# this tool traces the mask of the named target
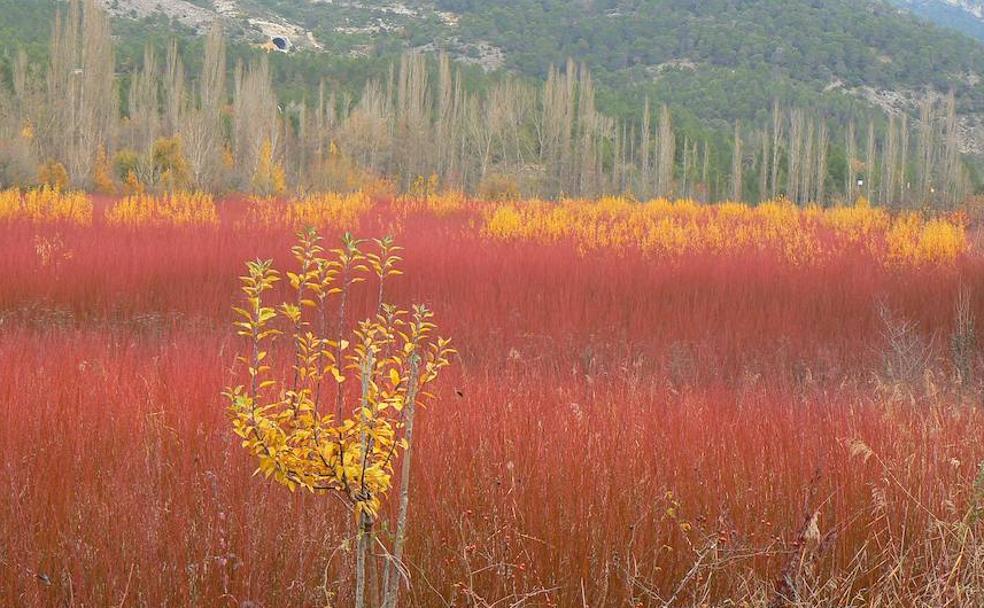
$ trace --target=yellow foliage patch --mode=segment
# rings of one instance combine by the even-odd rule
[[[493,239],[553,242],[570,239],[582,253],[600,249],[626,250],[636,248],[647,254],[662,256],[706,253],[724,253],[752,248],[777,250],[793,263],[806,262],[837,250],[838,245],[860,243],[883,259],[911,263],[951,263],[968,249],[964,227],[956,222],[940,219],[927,222],[915,215],[893,218],[886,210],[871,207],[862,199],[850,206],[800,208],[782,199],[753,206],[731,202],[707,206],[690,200],[671,201],[660,199],[642,203],[619,197],[606,197],[595,201],[567,200],[554,203],[540,201],[494,204],[485,206],[483,233]]]
[[[45,186],[41,188],[23,191],[15,189],[0,192],[0,220],[26,220],[36,222],[68,222],[83,225],[91,225],[93,217],[93,204],[86,194],[78,192],[64,192],[56,188]]]
[[[940,219],[926,221],[918,214],[906,214],[898,218],[886,235],[888,258],[893,263],[926,264],[936,263],[941,264],[952,263],[969,248],[965,229],[963,225]]]
[[[135,194],[119,200],[106,212],[106,219],[109,224],[132,226],[149,225],[170,225],[179,226],[202,225],[218,225],[218,215],[214,201],[210,195],[199,193],[183,193],[179,192],[160,196],[145,194]]]
[[[281,201],[270,198],[258,198],[250,201],[246,219],[248,225],[270,228],[285,227],[290,228],[313,227],[355,231],[359,226],[361,217],[372,208],[372,202],[369,196],[361,191],[347,194],[327,193],[310,195],[302,198],[288,201]]]

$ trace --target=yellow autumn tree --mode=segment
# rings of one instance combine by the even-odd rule
[[[373,241],[374,251],[365,251],[366,243],[346,234],[341,248],[325,251],[314,229],[302,231],[292,252],[297,266],[294,272],[279,273],[269,260],[249,262],[242,283],[245,305],[236,308],[238,334],[246,339],[248,349],[239,358],[244,382],[225,391],[234,431],[258,463],[257,472],[291,489],[339,496],[350,509],[357,523],[353,606],[365,608],[367,563],[370,544],[383,542],[373,534],[382,515],[382,502],[392,488],[395,463],[401,458],[400,501],[392,527],[386,528],[395,532],[387,562],[369,571],[383,574],[371,582],[387,607],[395,608],[401,580],[403,546],[407,528],[410,469],[416,408],[430,397],[425,388],[436,380],[454,352],[448,339],[436,337],[432,313],[422,305],[406,311],[384,303],[386,279],[400,274],[398,249],[389,238]],[[377,281],[376,308],[370,317],[348,330],[353,287],[371,276]],[[287,277],[291,298],[278,304],[269,301],[278,282]],[[334,329],[328,330],[328,319],[334,319]]]
[[[286,189],[286,181],[284,169],[274,160],[272,144],[268,138],[262,145],[257,166],[252,179],[253,192],[262,197],[268,197],[282,194]]]
[[[114,194],[116,191],[116,185],[113,176],[113,170],[104,146],[100,146],[97,153],[92,175],[93,185],[97,192],[105,194]]]
[[[123,193],[128,196],[143,194],[145,191],[145,187],[133,169],[127,172],[123,185]]]
[[[38,181],[42,186],[46,186],[55,190],[62,190],[66,188],[69,182],[69,177],[67,171],[62,163],[54,160],[48,160],[39,167],[38,172]]]
[[[183,152],[180,138],[176,136],[168,138],[161,138],[155,141],[152,152],[152,163],[154,180],[163,190],[170,191],[180,190],[186,187],[190,180],[190,173],[187,161]]]

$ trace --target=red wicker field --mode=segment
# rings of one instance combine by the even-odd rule
[[[949,262],[890,264],[864,246],[844,243],[804,262],[770,246],[653,255],[632,247],[589,248],[565,234],[549,240],[497,238],[482,227],[482,213],[469,205],[439,212],[376,204],[361,214],[357,229],[364,237],[393,232],[405,251],[404,274],[389,287],[394,300],[427,303],[460,353],[439,383],[438,401],[420,415],[407,555],[412,587],[405,604],[422,607],[813,606],[984,606],[984,414],[978,377],[981,349],[953,346],[967,331],[956,317],[962,292],[971,316],[984,319],[984,261],[972,246]],[[98,201],[92,224],[0,219],[0,606],[347,606],[345,539],[352,519],[331,499],[287,491],[252,475],[255,467],[232,434],[221,393],[233,380],[231,367],[241,343],[231,326],[244,261],[261,257],[287,266],[292,230],[243,223],[245,202],[218,203],[218,223],[186,226],[109,224],[99,214],[108,201]]]

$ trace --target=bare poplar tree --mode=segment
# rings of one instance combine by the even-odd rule
[[[708,202],[710,198],[709,171],[709,145],[706,139],[703,143],[702,165],[701,176],[701,181],[703,192],[703,202]]]
[[[98,150],[110,148],[118,115],[118,104],[116,90],[114,53],[108,15],[92,0],[70,0],[67,16],[58,13],[53,28],[47,78],[47,121],[43,127],[47,156],[60,161],[65,165],[73,182],[80,185],[87,185]]]
[[[220,25],[216,22],[210,28],[206,38],[202,67],[197,84],[197,104],[190,104],[184,117],[180,122],[180,134],[193,185],[201,189],[214,188],[221,166],[221,156],[225,140],[222,130],[221,113],[226,101],[226,73],[227,69],[225,39]],[[176,64],[173,70],[178,71]]]
[[[381,172],[387,166],[392,139],[392,131],[390,127],[391,117],[390,109],[380,83],[374,79],[367,84],[359,101],[340,126],[339,131],[339,140],[346,151],[362,166],[374,172]]]
[[[898,146],[895,117],[890,117],[883,143],[881,175],[879,186],[879,200],[886,205],[896,206],[898,201],[896,197],[896,178]]]
[[[817,142],[815,156],[816,166],[814,183],[815,185],[815,195],[814,200],[822,205],[826,205],[826,183],[828,171],[829,135],[829,131],[825,122],[820,122],[818,126]]]
[[[164,107],[163,111],[164,129],[167,134],[171,136],[177,135],[181,131],[183,115],[187,107],[186,78],[184,64],[180,55],[177,41],[172,41],[169,46],[166,60],[163,91],[164,97]]]
[[[675,151],[676,145],[670,112],[667,106],[663,104],[659,118],[659,137],[658,144],[659,148],[658,161],[657,196],[672,198],[675,192],[674,178],[675,160]]]
[[[431,102],[429,94],[428,75],[425,56],[418,53],[403,53],[397,78],[395,147],[393,151],[397,165],[396,170],[402,177],[405,187],[418,177],[428,177],[434,170],[433,147],[430,143],[431,121]]]
[[[931,99],[927,98],[920,104],[919,113],[920,111],[918,134],[918,148],[916,165],[917,173],[917,190],[918,202],[923,203],[931,200],[931,196],[935,188],[934,178],[935,168],[935,113]]]
[[[864,186],[865,191],[864,195],[869,201],[873,198],[875,177],[877,173],[877,160],[876,155],[877,151],[876,144],[876,136],[874,123],[869,121],[868,128],[865,159],[865,170],[866,172]]]
[[[758,170],[759,183],[758,181],[758,198],[759,202],[767,200],[769,194],[768,190],[769,186],[770,164],[770,151],[769,147],[770,141],[770,134],[767,126],[759,135],[761,145]]]
[[[652,192],[652,170],[651,149],[652,145],[651,136],[652,132],[650,99],[647,97],[645,101],[641,129],[640,158],[640,182],[639,190],[641,195],[645,197],[651,196]]]
[[[240,64],[237,68],[235,83],[234,112],[234,130],[235,156],[241,186],[250,184],[258,166],[264,146],[269,145],[275,157],[279,155],[282,131],[279,122],[280,106],[273,90],[268,58],[264,56],[247,67]]]
[[[689,137],[685,135],[683,146],[683,154],[681,166],[681,175],[680,196],[688,200],[691,196],[691,182],[690,178],[691,172],[691,154]]]
[[[846,174],[845,195],[848,203],[853,203],[856,199],[858,194],[856,190],[857,175],[856,171],[857,159],[857,139],[855,129],[855,123],[850,121],[847,126],[846,133]]]
[[[540,162],[545,168],[549,183],[544,194],[553,195],[561,194],[568,186],[570,149],[574,125],[576,65],[572,61],[567,63],[567,73],[561,74],[555,67],[550,68],[541,99],[541,116],[539,120]]]
[[[963,175],[964,171],[959,144],[959,135],[956,111],[955,93],[951,90],[944,101],[943,139],[941,156],[943,160],[943,175],[944,201],[947,206],[951,208],[957,205],[962,200]]]
[[[795,109],[790,112],[789,144],[787,149],[788,157],[787,180],[787,196],[795,203],[801,203],[800,177],[802,173],[802,157],[804,121],[802,111]]]
[[[435,132],[439,158],[437,162],[437,171],[447,180],[454,172],[454,142],[458,119],[457,118],[458,109],[456,105],[455,84],[452,76],[451,61],[447,54],[441,53],[438,60],[437,102]]]
[[[505,134],[511,112],[509,106],[513,98],[506,84],[500,82],[495,85],[484,100],[473,97],[469,99],[468,118],[468,129],[478,163],[478,177],[479,182],[489,174],[490,166],[503,159],[501,153],[506,138]]]
[[[799,165],[800,171],[800,203],[806,203],[813,202],[814,188],[813,189],[815,149],[815,125],[812,121],[808,121],[806,125],[806,134],[802,157]]]
[[[603,142],[610,139],[614,131],[614,122],[599,113],[596,108],[594,87],[590,72],[583,65],[579,71],[577,123],[578,133],[578,148],[576,152],[578,168],[576,177],[577,194],[591,196],[600,194],[604,180],[600,149]]]
[[[773,106],[772,147],[772,155],[770,181],[770,195],[774,200],[778,194],[778,182],[780,153],[783,140],[783,130],[785,122],[777,99]]]
[[[731,199],[734,201],[741,201],[743,197],[742,191],[743,177],[743,161],[742,157],[743,153],[742,146],[741,127],[740,120],[735,123],[733,158],[731,176],[732,180],[731,187]]]
[[[153,46],[148,43],[145,47],[142,68],[133,76],[129,93],[129,144],[131,148],[143,154],[149,154],[151,149],[159,134],[160,121],[159,104],[159,79],[156,56]]]
[[[901,205],[906,206],[910,204],[911,177],[908,171],[909,149],[909,139],[908,118],[906,114],[901,115],[899,129],[899,149],[897,175],[900,193],[899,198]]]

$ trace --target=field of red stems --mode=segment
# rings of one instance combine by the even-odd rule
[[[946,262],[890,264],[857,241],[803,262],[769,246],[655,255],[630,247],[584,249],[574,237],[505,239],[483,230],[483,212],[471,206],[438,212],[379,203],[361,213],[357,235],[371,238],[392,231],[404,251],[403,271],[386,290],[399,304],[427,303],[443,335],[452,337],[459,353],[436,385],[436,400],[418,417],[406,563],[411,586],[401,604],[426,608],[781,606],[984,606],[984,418],[981,356],[973,320],[984,322],[984,261],[973,247]],[[252,474],[256,466],[233,434],[221,392],[234,381],[233,361],[244,345],[231,326],[245,260],[267,257],[289,269],[292,229],[242,223],[244,201],[218,202],[218,222],[202,225],[118,225],[104,221],[99,202],[89,224],[16,219],[0,224],[0,606],[349,607],[352,517],[333,499],[288,490]],[[354,305],[368,307],[374,298],[371,282]],[[338,228],[323,230],[329,244],[340,238]]]

